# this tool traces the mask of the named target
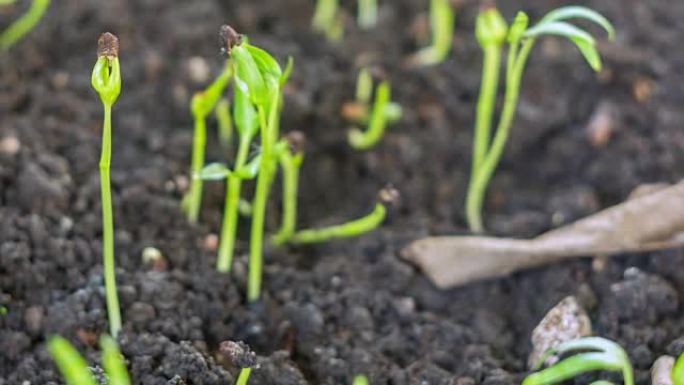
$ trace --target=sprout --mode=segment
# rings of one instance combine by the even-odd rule
[[[399,200],[399,194],[397,190],[390,187],[386,187],[378,193],[378,200],[372,212],[361,218],[338,225],[323,228],[302,230],[295,233],[292,237],[289,242],[293,244],[309,244],[325,242],[335,239],[340,239],[354,237],[367,233],[377,228],[385,219],[387,215],[388,209],[397,204]]]
[[[358,15],[357,22],[359,26],[363,29],[369,29],[375,27],[377,21],[378,7],[377,0],[358,0]]]
[[[576,6],[558,8],[549,13],[536,25],[528,29],[528,18],[525,13],[519,12],[509,30],[504,20],[494,7],[487,7],[481,11],[477,21],[476,34],[484,55],[483,73],[479,99],[477,107],[471,174],[466,203],[467,222],[472,232],[479,233],[484,231],[481,213],[487,186],[501,158],[516,112],[522,77],[529,54],[537,38],[544,35],[559,35],[567,38],[575,44],[593,69],[599,71],[601,67],[601,60],[595,45],[595,39],[585,31],[566,22],[567,19],[576,18],[592,21],[606,30],[610,39],[614,37],[613,27],[603,16],[588,8]],[[506,83],[503,108],[493,139],[491,131],[501,57],[502,46],[508,40],[508,55],[506,69]]]
[[[550,385],[565,381],[584,373],[599,370],[622,372],[624,385],[634,385],[632,366],[626,353],[619,345],[609,340],[598,337],[587,337],[563,343],[558,346],[547,351],[540,357],[534,369],[539,369],[551,356],[569,353],[578,353],[560,361],[552,366],[530,375],[525,378],[522,385]]]
[[[358,375],[353,378],[353,380],[352,385],[369,385],[369,381],[367,377],[364,375]]]
[[[355,103],[346,104],[343,113],[348,118],[358,124],[368,124],[368,128],[365,132],[353,127],[348,133],[348,141],[353,148],[359,150],[367,150],[373,148],[383,137],[387,124],[394,122],[400,119],[402,114],[401,106],[391,101],[390,98],[391,89],[388,81],[382,81],[376,90],[374,103],[371,111],[369,106],[373,87],[373,81],[369,69],[363,68],[359,73],[357,80],[356,95],[356,99]]]
[[[449,0],[431,0],[429,16],[431,29],[432,43],[430,46],[423,48],[410,57],[409,63],[420,66],[425,66],[439,64],[445,60],[451,50],[454,31],[454,12]]]
[[[118,53],[119,46],[117,37],[110,33],[103,33],[98,41],[98,58],[92,73],[92,86],[99,93],[104,109],[104,116],[102,146],[102,152],[100,162],[101,195],[102,201],[103,227],[103,264],[107,309],[110,327],[110,334],[116,338],[121,328],[121,317],[116,284],[113,236],[113,220],[111,196],[110,175],[111,151],[111,110],[121,91],[121,80]]]
[[[71,344],[65,338],[58,336],[49,338],[47,348],[51,356],[68,385],[95,385],[96,382],[85,360]],[[102,365],[107,376],[107,383],[111,385],[130,385],[131,383],[123,357],[120,352],[114,339],[108,336],[102,336],[100,339],[100,345],[102,352]]]
[[[28,11],[21,17],[13,23],[4,31],[0,35],[0,51],[8,51],[13,45],[29,32],[34,29],[43,16],[50,4],[50,0],[33,0],[33,1]],[[0,3],[0,5],[10,4],[15,1],[5,1],[4,3]]]
[[[206,118],[212,111],[218,102],[231,77],[231,67],[227,64],[224,70],[207,89],[194,95],[191,101],[191,110],[194,120],[194,126],[192,160],[191,169],[192,179],[190,189],[184,198],[182,206],[185,211],[190,223],[197,223],[202,200],[203,180],[197,176],[204,166],[205,158],[206,136]]]
[[[339,0],[317,0],[316,8],[314,16],[312,20],[312,26],[315,31],[325,33],[325,34],[329,41],[335,42],[340,41],[344,33],[344,26],[343,19],[339,13]]]
[[[676,361],[672,370],[672,377],[673,385],[684,385],[684,355],[683,353]]]

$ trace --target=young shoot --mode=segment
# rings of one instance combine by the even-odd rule
[[[545,352],[539,359],[533,370],[538,370],[551,356],[558,355],[575,354],[561,360],[552,366],[527,376],[521,385],[550,385],[563,382],[584,373],[600,370],[622,373],[624,385],[634,385],[633,372],[629,358],[625,351],[617,344],[609,340],[598,337],[586,337],[563,343],[556,347]]]
[[[373,91],[373,81],[372,76],[367,68],[363,68],[359,73],[357,80],[356,93],[356,102],[345,105],[343,115],[357,124],[368,124],[368,128],[365,132],[357,128],[352,128],[348,133],[348,142],[355,150],[367,150],[376,146],[384,135],[385,130],[388,124],[395,122],[401,119],[402,109],[400,105],[391,101],[391,90],[389,82],[385,80],[380,83],[375,92],[375,99],[371,110],[370,102]]]
[[[182,206],[185,211],[190,223],[197,223],[201,205],[203,185],[203,180],[197,176],[204,166],[205,158],[206,136],[206,118],[213,111],[221,96],[231,77],[231,68],[228,64],[225,69],[206,90],[196,93],[191,100],[191,110],[194,120],[194,127],[191,172],[192,178],[190,188],[187,194],[183,199]]]
[[[399,194],[397,190],[390,187],[386,187],[379,192],[377,202],[371,213],[361,218],[338,225],[323,228],[302,230],[295,233],[289,241],[289,243],[297,245],[320,243],[336,239],[341,239],[354,237],[362,235],[376,229],[382,224],[386,217],[389,209],[397,204],[399,200]]]
[[[47,345],[47,349],[67,384],[68,385],[94,385],[98,382],[96,382],[86,361],[78,352],[69,341],[59,336],[49,338]],[[117,346],[115,340],[108,336],[102,336],[100,339],[100,347],[102,351],[102,366],[107,376],[107,383],[111,385],[130,385],[131,383],[124,359]]]
[[[18,41],[24,36],[34,29],[45,13],[50,4],[50,0],[33,0],[31,5],[27,12],[13,23],[5,30],[0,35],[0,51],[7,51]],[[14,2],[7,2],[8,5]],[[2,2],[0,5],[4,5]]]
[[[121,91],[121,79],[118,55],[118,38],[110,33],[103,33],[98,41],[97,60],[93,70],[91,81],[93,87],[99,95],[104,108],[104,114],[102,144],[102,151],[99,165],[100,169],[103,229],[103,265],[107,310],[110,330],[110,334],[116,338],[121,328],[121,316],[116,285],[113,228],[113,220],[110,179],[111,149],[111,110]]]
[[[377,23],[378,7],[377,0],[358,0],[358,11],[357,22],[360,28],[365,29],[369,29],[374,27]]]
[[[484,229],[481,212],[488,185],[503,153],[516,112],[522,78],[529,54],[538,38],[547,35],[555,35],[567,38],[576,45],[592,69],[598,72],[601,68],[601,59],[596,47],[596,39],[587,32],[567,22],[570,19],[581,19],[593,22],[606,30],[610,39],[614,38],[614,29],[607,19],[589,8],[578,6],[561,7],[547,14],[534,27],[528,28],[528,16],[522,12],[518,13],[510,29],[495,7],[489,6],[481,10],[476,23],[476,36],[483,53],[483,69],[480,93],[477,106],[471,173],[466,203],[466,214],[469,227],[474,233],[482,233]],[[508,43],[504,102],[495,133],[491,129],[496,100],[503,45]]]
[[[358,375],[353,378],[353,380],[352,385],[370,385],[368,378],[364,375]]]
[[[247,385],[252,369],[258,369],[259,366],[256,355],[244,342],[225,341],[220,344],[220,352],[235,366],[240,370],[236,384],[237,385]]]
[[[684,385],[684,355],[682,353],[676,361],[673,367],[672,372],[672,377],[673,385]]]
[[[451,51],[454,32],[454,11],[449,0],[430,0],[430,5],[429,18],[431,30],[431,36],[432,42],[430,46],[423,48],[414,54],[409,60],[411,64],[419,66],[426,66],[439,64],[445,60]]]
[[[315,12],[312,21],[312,26],[315,31],[324,33],[329,41],[333,42],[337,42],[341,40],[344,33],[344,22],[342,17],[339,12],[339,0],[317,0]]]
[[[282,147],[279,151],[279,163],[282,170],[282,219],[281,226],[277,234],[273,238],[273,243],[277,245],[283,245],[292,237],[296,229],[297,213],[297,201],[300,169],[304,159],[304,154],[305,138],[304,134],[298,131],[294,131],[286,135]]]

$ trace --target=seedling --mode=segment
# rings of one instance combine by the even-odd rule
[[[33,1],[29,9],[26,13],[13,23],[4,31],[0,35],[0,51],[8,51],[12,46],[24,36],[34,29],[43,16],[50,4],[50,0],[33,0]],[[15,1],[5,1],[0,3],[0,5],[12,4]]]
[[[103,234],[103,265],[107,308],[110,330],[110,334],[116,338],[121,328],[121,317],[116,284],[113,236],[113,221],[110,179],[111,149],[111,110],[121,91],[121,83],[120,68],[118,56],[118,38],[110,33],[103,33],[98,41],[97,60],[93,70],[91,81],[93,88],[98,92],[104,108],[104,115],[102,145],[100,164],[101,196],[102,202]]]
[[[399,192],[391,187],[387,187],[380,191],[378,195],[378,200],[372,212],[361,218],[338,225],[323,228],[303,230],[296,232],[292,237],[289,242],[297,245],[320,243],[329,241],[335,239],[340,239],[354,237],[364,234],[373,230],[380,226],[385,219],[390,208],[398,203],[399,199]]]
[[[375,98],[373,106],[371,111],[370,102],[373,90],[373,81],[372,76],[367,68],[363,68],[359,73],[357,80],[356,95],[356,99],[355,103],[346,104],[342,114],[357,124],[368,124],[368,129],[364,132],[357,128],[352,128],[348,134],[348,141],[353,148],[359,150],[367,150],[373,148],[382,139],[387,125],[397,121],[401,118],[402,112],[401,106],[396,103],[390,101],[390,96],[391,90],[389,82],[384,80],[380,83],[375,92]]]
[[[203,185],[203,180],[197,176],[204,166],[205,158],[206,136],[206,118],[213,111],[221,96],[231,77],[231,68],[228,64],[225,69],[206,90],[196,93],[191,100],[191,110],[194,120],[194,127],[192,161],[191,167],[192,179],[190,189],[184,198],[182,206],[186,213],[190,223],[197,223],[201,205]]]
[[[279,161],[282,171],[282,188],[283,192],[282,201],[282,221],[280,229],[277,234],[273,237],[273,243],[277,245],[283,245],[290,239],[296,230],[297,214],[297,200],[300,168],[304,158],[304,150],[305,138],[302,132],[294,131],[287,135],[279,152]]]
[[[47,348],[51,356],[68,385],[95,385],[97,384],[86,361],[78,352],[69,341],[60,336],[56,336],[49,339]],[[100,345],[102,352],[102,365],[107,376],[107,383],[111,385],[130,385],[131,383],[123,357],[120,352],[114,339],[108,336],[102,336],[100,339]]]
[[[587,337],[563,343],[542,355],[535,366],[534,370],[538,370],[549,358],[555,355],[562,355],[570,353],[578,353],[556,363],[552,366],[532,374],[525,378],[522,385],[548,385],[560,383],[579,375],[593,371],[602,370],[622,373],[624,385],[634,385],[632,366],[626,353],[619,345],[609,340],[598,337]]]
[[[409,61],[412,64],[420,66],[426,66],[438,64],[444,61],[451,51],[454,31],[454,11],[449,0],[431,0],[429,15],[432,42],[430,46],[421,49],[412,56]]]
[[[683,353],[676,361],[672,370],[672,377],[673,385],[684,385],[684,355]]]
[[[354,377],[353,381],[353,385],[369,385],[369,381],[367,377],[364,375],[358,375]]]
[[[363,29],[369,29],[374,27],[377,23],[378,7],[377,0],[358,0],[358,11],[357,22],[359,26]]]
[[[547,35],[555,35],[567,38],[576,45],[593,70],[601,71],[601,59],[596,47],[596,39],[587,32],[567,22],[570,19],[584,19],[597,24],[607,31],[609,39],[614,39],[614,29],[607,19],[589,8],[577,6],[562,7],[548,13],[534,26],[528,29],[528,16],[523,12],[518,13],[510,29],[495,7],[489,6],[481,10],[476,23],[476,35],[484,55],[481,89],[477,107],[471,174],[466,203],[467,222],[472,232],[482,233],[484,229],[481,214],[485,193],[492,176],[501,158],[516,112],[520,90],[520,85],[528,56],[538,38]],[[493,140],[491,131],[501,59],[502,47],[508,41],[508,55],[506,67],[506,78],[504,103]]]

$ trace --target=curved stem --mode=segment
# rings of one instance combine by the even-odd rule
[[[283,179],[282,216],[283,216],[281,226],[278,232],[273,239],[273,243],[277,245],[281,245],[287,242],[292,236],[296,228],[297,212],[297,201],[299,177],[299,171],[303,158],[303,154],[298,154],[292,155],[289,150],[284,150],[280,157],[280,162],[283,173],[282,177]]]
[[[107,310],[111,335],[116,338],[121,328],[122,324],[116,285],[113,234],[113,220],[110,179],[111,147],[111,105],[104,103],[104,116],[102,146],[102,152],[99,166],[100,171],[103,229],[103,272],[104,276]]]
[[[385,219],[387,210],[383,204],[377,203],[373,211],[369,214],[361,218],[339,225],[332,226],[324,228],[303,230],[296,233],[291,238],[290,243],[297,244],[308,244],[325,242],[334,239],[348,238],[361,235],[373,230],[380,226]]]
[[[33,0],[32,4],[26,13],[12,24],[4,31],[0,35],[0,50],[7,50],[12,47],[15,43],[28,33],[35,27],[42,17],[50,4],[50,0]]]

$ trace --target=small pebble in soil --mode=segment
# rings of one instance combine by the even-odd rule
[[[220,352],[225,356],[238,368],[257,368],[258,364],[256,354],[250,350],[249,346],[243,342],[225,341],[220,343]]]
[[[21,144],[18,138],[14,136],[8,136],[0,140],[0,154],[5,155],[12,157],[16,155],[19,151],[21,147]]]
[[[651,371],[651,385],[672,385],[673,383],[671,376],[672,369],[676,360],[670,356],[661,356],[654,362]]]
[[[189,78],[194,83],[198,84],[202,84],[206,83],[209,79],[211,70],[210,71],[209,65],[205,59],[201,57],[196,56],[189,58],[186,65]]]
[[[529,356],[528,363],[530,367],[534,366],[545,351],[558,345],[565,342],[590,335],[592,329],[590,320],[586,312],[580,305],[575,297],[569,296],[564,299],[560,302],[548,312],[537,327],[533,330],[531,340],[532,340],[533,350]],[[546,362],[550,364],[556,361],[552,358]]]

